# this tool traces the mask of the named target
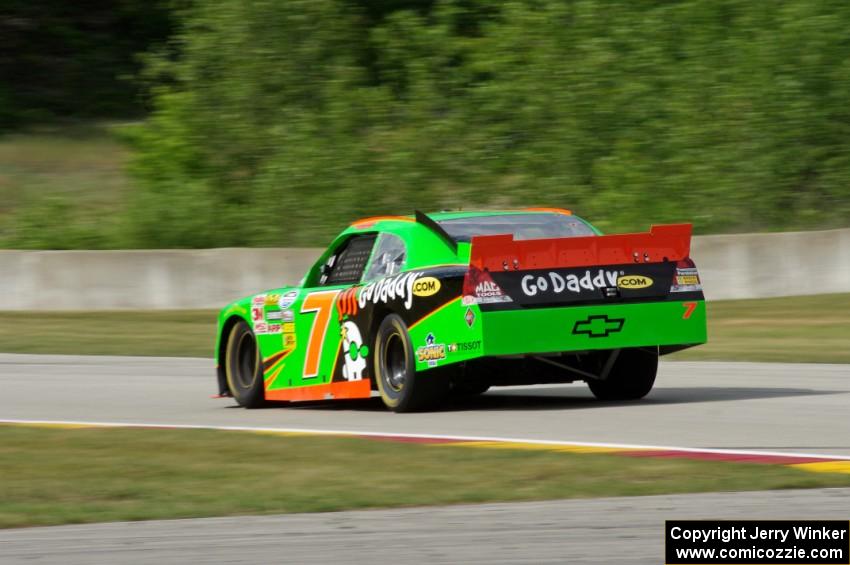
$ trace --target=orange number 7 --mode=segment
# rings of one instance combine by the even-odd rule
[[[316,312],[310,334],[307,347],[303,373],[303,379],[313,378],[318,375],[323,343],[329,322],[333,304],[340,290],[313,292],[305,298],[301,308],[301,313]]]

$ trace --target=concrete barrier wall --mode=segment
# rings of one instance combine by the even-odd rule
[[[707,299],[734,299],[850,292],[850,229],[824,231],[698,236],[693,239],[691,255],[697,263]]]
[[[0,251],[0,310],[160,309],[218,308],[235,299],[251,293],[288,284],[296,284],[317,258],[321,249],[227,249],[198,250],[62,251]]]
[[[77,251],[0,251],[0,310],[168,309],[216,308],[245,295],[288,284],[296,284],[320,254],[320,249],[229,249],[199,250]],[[829,231],[707,236],[694,237],[692,253],[701,273],[707,297],[711,299],[726,299],[850,292],[850,229]]]

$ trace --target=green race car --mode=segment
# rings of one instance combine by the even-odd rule
[[[219,314],[216,353],[219,394],[233,397],[241,406],[256,407],[268,401],[302,401],[368,397],[376,389],[387,407],[400,412],[431,408],[448,394],[478,394],[492,386],[586,381],[596,398],[624,400],[643,398],[654,385],[659,356],[706,342],[705,304],[698,272],[690,256],[690,224],[654,226],[646,233],[606,235],[565,209],[529,209],[512,211],[450,212],[367,218],[353,223],[334,240],[297,287],[284,287],[253,295],[228,305]]]

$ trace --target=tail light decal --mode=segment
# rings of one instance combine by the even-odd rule
[[[701,282],[694,261],[687,257],[677,262],[675,273],[671,287],[670,292],[694,292],[702,290]]]

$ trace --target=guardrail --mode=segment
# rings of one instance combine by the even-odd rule
[[[296,284],[322,251],[315,248],[224,248],[199,250],[60,251],[0,251],[0,310],[82,310],[218,308],[239,297],[287,284]],[[694,238],[691,255],[697,262],[708,300],[850,292],[850,229],[824,231],[700,236]]]

